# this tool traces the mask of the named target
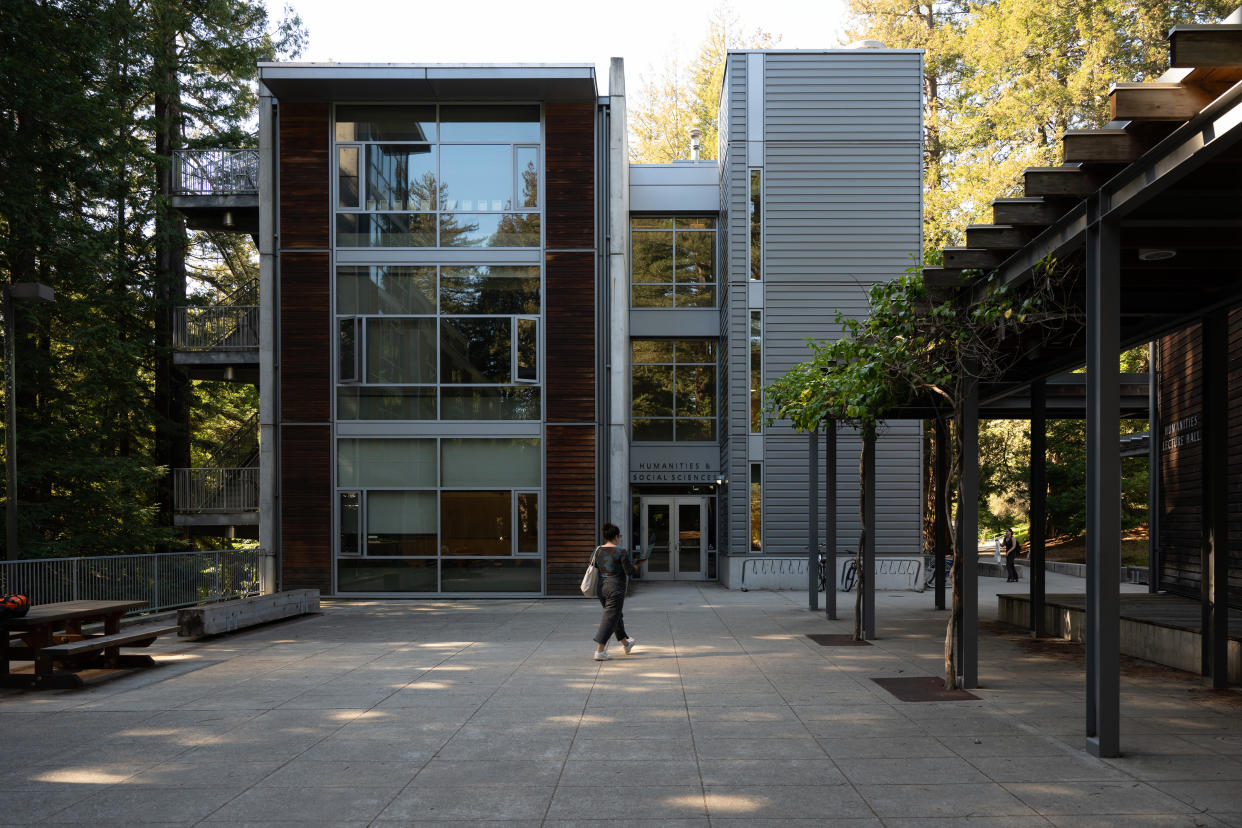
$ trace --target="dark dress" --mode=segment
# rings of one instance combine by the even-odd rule
[[[1015,538],[1006,537],[1002,542],[1002,548],[1005,552],[1005,556],[1007,571],[1007,581],[1016,581],[1020,580],[1015,564],[1015,560],[1019,546],[1018,545]]]
[[[603,607],[602,621],[593,640],[598,644],[606,643],[614,634],[618,641],[624,642],[628,636],[624,628],[623,607],[629,577],[638,573],[629,551],[621,547],[599,546],[593,555],[600,575],[596,593]]]

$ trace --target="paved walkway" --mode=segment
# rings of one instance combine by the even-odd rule
[[[588,658],[599,605],[580,600],[326,602],[323,614],[200,643],[158,644],[163,666],[79,692],[0,692],[0,824],[427,825],[488,821],[511,825],[763,825],[767,824],[1083,826],[1106,825],[1242,825],[1242,694],[1209,692],[1187,675],[1132,663],[1123,682],[1123,759],[1097,760],[1083,752],[1081,649],[1069,644],[1032,645],[1010,630],[983,636],[980,701],[900,703],[870,680],[876,676],[938,674],[945,615],[932,609],[931,593],[882,593],[877,614],[881,640],[871,647],[820,647],[804,637],[807,632],[846,632],[851,621],[829,623],[805,610],[805,595],[671,585],[641,585],[626,607],[630,631],[640,642],[634,655],[596,664]],[[1003,580],[981,579],[981,610],[992,615]],[[1050,592],[1083,582],[1050,579]]]

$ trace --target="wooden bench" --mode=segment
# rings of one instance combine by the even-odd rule
[[[218,603],[178,610],[177,618],[181,637],[198,637],[233,632],[247,627],[295,616],[318,612],[320,597],[318,589],[300,589],[225,601]]]
[[[106,668],[139,667],[153,666],[154,662],[150,656],[125,654],[119,652],[120,647],[147,647],[160,636],[178,632],[179,626],[163,624],[139,626],[119,633],[89,636],[44,647],[38,653],[36,673],[51,673],[53,661],[65,662],[72,660],[85,661],[83,657],[98,655],[89,660],[89,666]]]

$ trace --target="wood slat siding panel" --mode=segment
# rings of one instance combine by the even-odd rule
[[[1161,556],[1160,588],[1197,599],[1202,588],[1201,546],[1202,542],[1202,467],[1204,443],[1168,447],[1162,442],[1161,464],[1161,515],[1159,544]],[[1229,570],[1229,606],[1242,609],[1242,311],[1234,310],[1229,315],[1228,391],[1227,495]],[[1197,325],[1163,338],[1159,345],[1161,365],[1160,394],[1162,429],[1190,415],[1204,416],[1201,330]],[[1162,434],[1162,441],[1170,438]]]
[[[331,243],[329,233],[331,169],[330,152],[330,109],[327,103],[281,103],[279,118],[280,202],[280,248],[327,249]]]
[[[595,246],[594,197],[595,106],[590,103],[547,103],[545,107],[545,216],[546,220],[545,243],[549,250],[572,249],[591,249]]]
[[[545,432],[545,457],[547,594],[552,595],[575,595],[590,554],[596,544],[597,518],[595,510],[597,477],[595,464],[596,456],[595,430],[593,426],[547,425]]]
[[[281,422],[326,422],[330,415],[332,345],[330,339],[330,254],[309,253],[283,253],[280,258],[280,354]]]
[[[327,426],[285,426],[280,428],[281,450],[281,560],[283,589],[315,588],[328,595],[331,591],[332,523],[331,429]]]
[[[589,252],[561,253],[548,252],[546,256],[545,282],[546,406],[545,421],[550,422],[593,422],[595,418],[596,381],[595,372],[596,348],[594,254]]]

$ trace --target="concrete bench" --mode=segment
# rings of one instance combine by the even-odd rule
[[[231,600],[213,604],[178,610],[177,618],[181,637],[199,637],[232,632],[248,627],[273,621],[319,611],[319,591],[314,589],[301,589]]]
[[[155,662],[148,656],[119,654],[119,647],[147,647],[160,636],[177,632],[179,628],[175,625],[145,625],[114,634],[87,636],[83,638],[41,648],[37,655],[36,673],[50,673],[52,662],[90,657],[91,666],[112,667],[135,667],[150,666]]]

